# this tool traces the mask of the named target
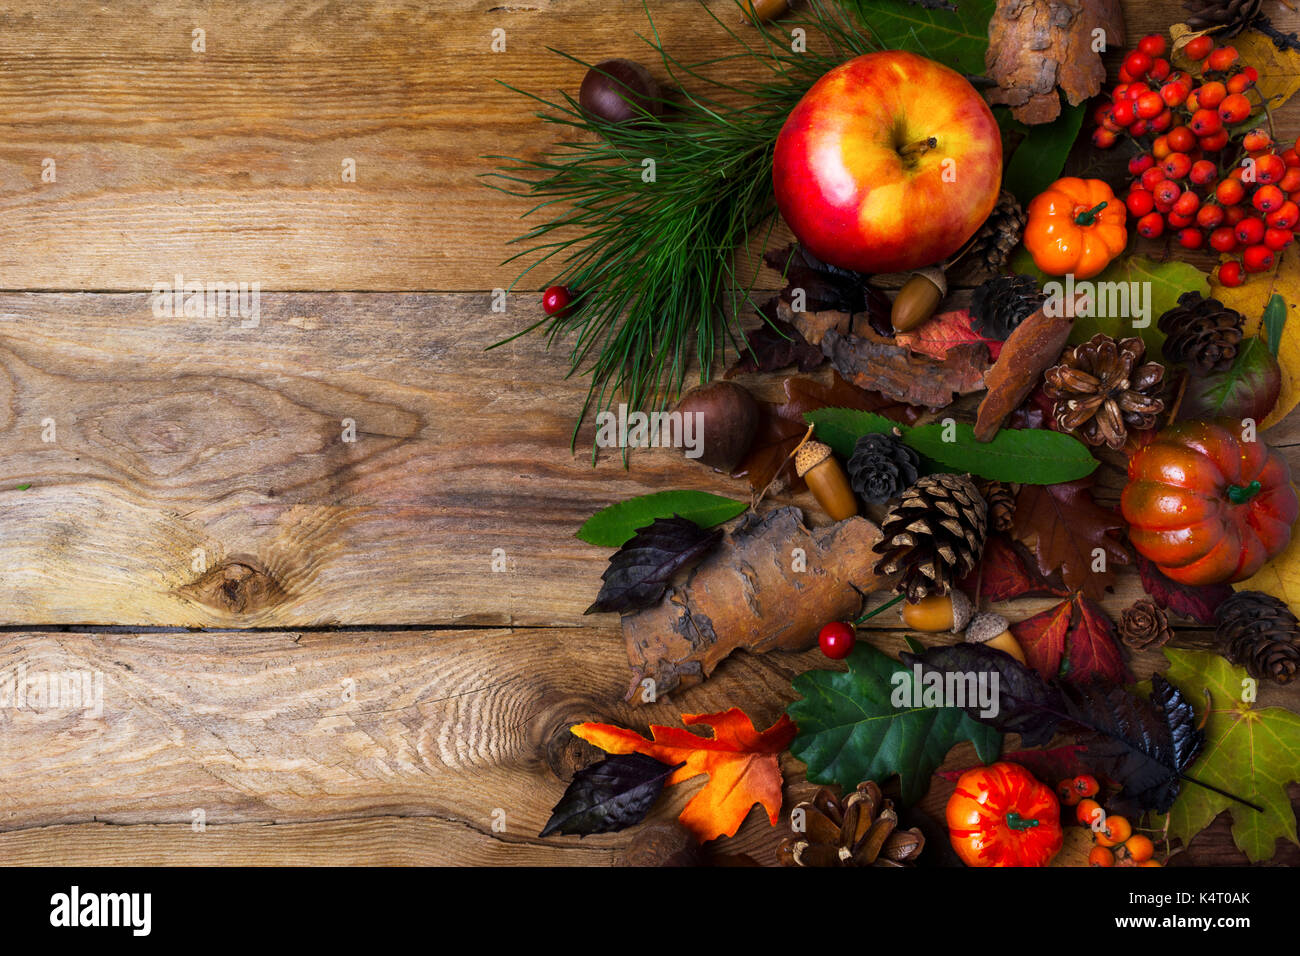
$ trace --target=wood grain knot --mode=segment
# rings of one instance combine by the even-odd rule
[[[571,733],[570,728],[575,724],[591,720],[600,722],[605,719],[586,715],[574,717],[570,716],[552,722],[543,746],[545,763],[554,775],[563,782],[568,783],[576,772],[599,761],[608,755],[603,751]]]
[[[199,579],[180,589],[190,599],[223,612],[237,614],[255,613],[281,603],[289,593],[276,577],[265,569],[254,559],[247,557],[232,557],[203,573]]]

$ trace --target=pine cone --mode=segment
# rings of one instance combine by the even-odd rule
[[[894,588],[914,604],[931,594],[946,594],[954,582],[961,579],[973,569],[984,546],[987,524],[987,504],[969,475],[938,474],[923,477],[905,491],[881,524],[881,538],[872,549],[881,556],[873,568],[876,575],[901,575]]]
[[[986,337],[1004,340],[1029,316],[1041,307],[1046,298],[1033,277],[1021,275],[998,275],[981,284],[972,294],[970,312],[972,328]]]
[[[925,841],[920,829],[898,830],[898,816],[891,800],[884,798],[877,783],[869,781],[862,783],[842,801],[837,797],[837,789],[822,787],[811,800],[799,803],[791,814],[792,835],[784,839],[778,847],[778,859],[782,866],[816,867],[900,867],[912,864],[924,848]]]
[[[847,464],[847,468],[854,491],[865,501],[872,504],[882,504],[898,496],[918,479],[920,455],[893,435],[871,433],[860,437]]]
[[[1215,27],[1223,28],[1213,31],[1217,38],[1222,37],[1227,38],[1235,36],[1250,26],[1260,16],[1263,0],[1186,0],[1184,7],[1191,15],[1186,22],[1193,32]]]
[[[988,507],[988,523],[993,530],[1004,533],[1011,533],[1015,511],[1016,495],[1008,483],[996,481],[989,481],[984,484],[983,494]]]
[[[1179,297],[1177,306],[1163,314],[1158,321],[1158,328],[1167,335],[1162,350],[1167,361],[1187,365],[1202,374],[1226,370],[1233,364],[1242,338],[1243,316],[1214,298],[1206,299],[1198,292],[1186,292]]]
[[[1232,663],[1244,667],[1256,679],[1269,679],[1284,685],[1300,676],[1300,622],[1284,601],[1258,591],[1239,591],[1222,603],[1216,613],[1216,635],[1220,643],[1220,652]]]
[[[1157,415],[1165,409],[1164,401],[1159,397],[1165,369],[1157,363],[1140,364],[1146,348],[1140,338],[1132,337],[1118,342],[1100,332],[1089,341],[1065,352],[1060,364],[1046,371],[1044,391],[1054,401],[1053,416],[1060,430],[1075,434],[1092,446],[1106,445],[1114,449],[1124,446],[1129,429],[1142,430],[1154,427]]]
[[[984,272],[995,272],[1001,269],[1019,242],[1028,219],[1019,203],[1009,191],[1003,189],[992,212],[975,235],[964,257],[975,267]]]
[[[1169,623],[1167,613],[1153,601],[1148,599],[1141,599],[1122,612],[1118,628],[1121,639],[1129,647],[1139,650],[1149,647],[1160,647],[1167,643],[1173,636]]]

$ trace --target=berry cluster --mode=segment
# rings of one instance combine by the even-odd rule
[[[1095,845],[1088,857],[1090,866],[1110,867],[1115,865],[1126,866],[1159,867],[1160,863],[1154,859],[1154,844],[1148,837],[1134,832],[1128,820],[1121,816],[1107,814],[1095,797],[1099,794],[1100,786],[1095,777],[1085,774],[1060,781],[1057,786],[1057,792],[1063,804],[1074,808],[1078,823],[1091,829]]]
[[[1144,149],[1128,163],[1133,180],[1125,202],[1141,236],[1154,239],[1169,230],[1185,249],[1209,248],[1230,257],[1219,266],[1218,279],[1225,286],[1241,286],[1247,273],[1264,272],[1273,266],[1275,254],[1291,242],[1300,224],[1300,143],[1280,150],[1269,131],[1255,123],[1264,108],[1256,86],[1258,71],[1240,63],[1238,52],[1231,46],[1215,46],[1210,36],[1197,36],[1182,51],[1196,65],[1191,73],[1173,69],[1166,55],[1165,37],[1148,34],[1125,59],[1109,103],[1102,103],[1093,114],[1098,124],[1091,139],[1096,146],[1108,149],[1126,134]]]

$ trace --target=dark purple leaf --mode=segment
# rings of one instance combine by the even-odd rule
[[[690,520],[676,516],[667,519],[661,518],[641,529],[611,557],[609,566],[602,576],[603,584],[596,600],[586,612],[628,612],[652,606],[661,598],[675,573],[698,560],[721,540],[722,530],[706,531]]]
[[[796,365],[801,372],[810,372],[827,361],[819,346],[810,345],[798,330],[788,323],[769,316],[768,321],[746,335],[746,346],[739,358],[725,373],[725,378],[731,378],[739,374],[758,372],[772,372]]]
[[[1214,625],[1216,609],[1233,594],[1233,589],[1227,584],[1197,586],[1187,585],[1173,580],[1164,575],[1155,564],[1138,552],[1137,556],[1137,567],[1142,586],[1159,605],[1182,616],[1190,618],[1204,625]]]
[[[576,773],[539,836],[545,837],[555,833],[585,835],[618,831],[641,822],[660,795],[668,777],[684,763],[670,766],[644,754],[633,753],[612,756]]]
[[[1226,371],[1200,375],[1189,375],[1178,413],[1179,420],[1193,420],[1223,418],[1239,419],[1251,418],[1258,422],[1266,418],[1277,402],[1281,387],[1281,371],[1277,360],[1262,340],[1252,337],[1242,345],[1232,365]]]

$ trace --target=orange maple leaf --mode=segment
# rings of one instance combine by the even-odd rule
[[[571,726],[571,733],[612,754],[641,753],[671,765],[685,762],[665,783],[675,785],[703,773],[709,776],[708,784],[689,801],[678,819],[702,842],[735,833],[756,802],[767,811],[772,826],[777,824],[782,803],[782,778],[778,755],[788,747],[796,732],[796,725],[784,714],[773,726],[760,733],[740,707],[713,714],[682,714],[683,725],[703,724],[714,729],[713,737],[703,737],[679,728],[651,725],[652,741],[633,731],[607,724],[585,723]]]

